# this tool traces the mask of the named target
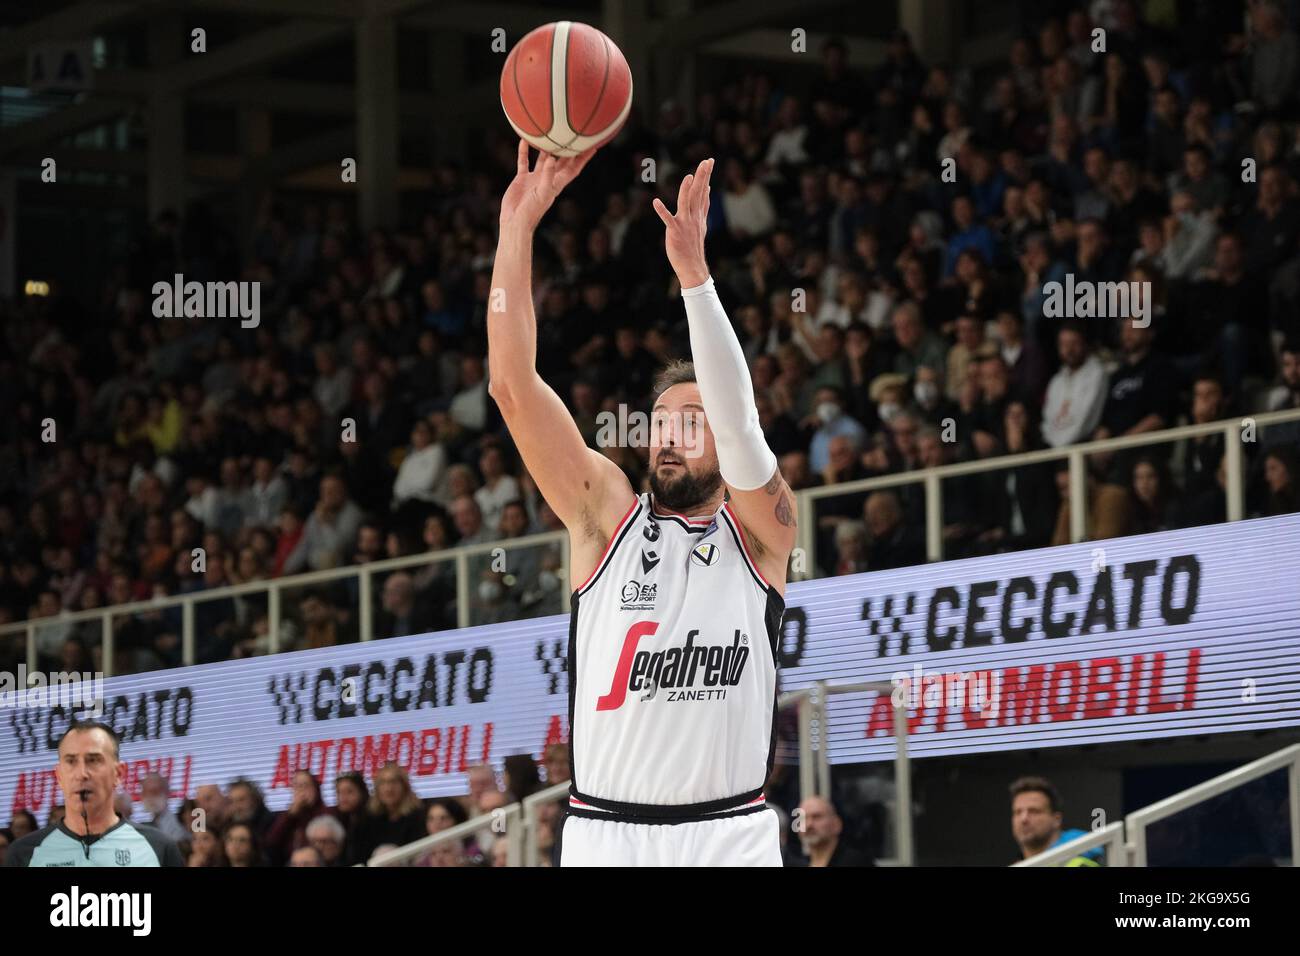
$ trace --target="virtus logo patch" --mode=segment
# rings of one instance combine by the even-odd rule
[[[706,567],[710,566],[716,563],[720,555],[720,551],[716,545],[709,543],[703,543],[698,545],[692,550],[691,557],[692,562],[698,565]]]

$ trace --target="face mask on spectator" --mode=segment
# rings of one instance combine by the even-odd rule
[[[539,573],[538,581],[539,587],[546,592],[552,592],[558,589],[559,585],[559,577],[552,571],[548,570],[544,570]]]
[[[479,585],[479,596],[482,601],[486,603],[492,603],[500,598],[502,590],[500,585],[496,581],[484,580]]]
[[[914,387],[914,395],[918,403],[927,408],[932,406],[939,399],[939,391],[938,387],[934,382],[926,381],[918,381]]]
[[[882,402],[878,407],[878,415],[881,421],[886,424],[890,423],[901,411],[901,404],[894,402]]]
[[[823,402],[818,405],[816,411],[818,417],[824,424],[828,424],[836,419],[840,413],[840,408],[835,402]]]

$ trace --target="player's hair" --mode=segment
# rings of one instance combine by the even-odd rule
[[[56,750],[60,749],[63,741],[68,735],[74,732],[82,732],[100,730],[107,734],[113,744],[114,760],[120,759],[120,739],[116,732],[108,724],[95,720],[73,720],[58,740]]]
[[[679,359],[671,362],[659,373],[654,382],[652,390],[652,396],[655,401],[669,388],[678,384],[697,382],[694,365],[692,361]]]
[[[1050,809],[1053,813],[1062,811],[1062,802],[1059,792],[1051,782],[1044,777],[1034,776],[1025,776],[1017,779],[1010,785],[1010,796],[1013,801],[1019,794],[1027,792],[1039,792],[1045,794],[1048,800]]]

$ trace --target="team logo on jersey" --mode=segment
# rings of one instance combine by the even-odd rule
[[[656,634],[659,624],[653,621],[639,621],[628,628],[608,692],[597,700],[596,711],[616,710],[622,707],[630,690],[642,702],[658,698],[668,702],[725,700],[728,688],[739,685],[749,657],[748,636],[735,629],[730,645],[696,644],[700,629],[689,630],[684,645],[651,651],[639,649],[640,639]]]
[[[115,852],[115,861],[118,866],[129,866],[131,859],[131,853],[129,849],[117,849]]]
[[[655,601],[657,597],[657,584],[647,583],[643,584],[633,579],[624,584],[621,592],[622,604],[622,610],[653,610]]]
[[[655,550],[643,549],[642,554],[642,559],[643,573],[647,574],[657,566],[661,559]]]
[[[657,541],[660,535],[660,530],[658,524],[651,520],[646,525],[643,529],[643,534],[646,539],[651,542]]]
[[[720,555],[720,551],[716,545],[709,543],[698,544],[692,551],[691,556],[692,562],[698,565],[706,567],[715,564]]]

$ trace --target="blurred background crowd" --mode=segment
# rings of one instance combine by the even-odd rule
[[[509,866],[506,833],[510,824],[501,809],[569,779],[569,751],[566,744],[548,745],[540,764],[527,754],[506,757],[500,777],[488,764],[468,768],[466,795],[422,799],[413,791],[406,768],[392,761],[376,769],[371,780],[356,770],[333,779],[334,806],[326,803],[321,779],[304,768],[293,775],[291,800],[285,811],[271,812],[257,783],[241,778],[224,787],[203,783],[173,811],[169,781],[155,772],[141,778],[136,801],[123,789],[116,794],[118,816],[153,825],[177,843],[189,867],[334,867],[368,865],[399,848],[477,818],[483,825],[465,839],[452,839],[388,865],[430,867]],[[769,791],[781,823],[782,857],[789,866],[870,866],[882,848],[881,807],[863,814],[863,823],[848,828],[829,799],[814,796],[800,803],[796,827],[783,807],[798,804],[792,776],[782,764],[769,780]],[[534,847],[539,866],[557,866],[557,838],[564,798],[538,803]],[[20,810],[0,833],[0,865],[10,844],[38,828],[61,821],[66,807],[56,804],[40,822],[32,811]]]

